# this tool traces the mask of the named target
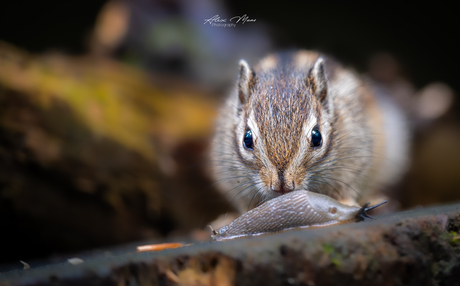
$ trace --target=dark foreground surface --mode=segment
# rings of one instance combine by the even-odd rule
[[[267,236],[223,242],[197,244],[190,246],[158,252],[131,253],[110,257],[93,257],[78,265],[72,265],[68,263],[14,271],[0,275],[0,286],[13,285],[348,285],[460,285],[460,204],[419,209],[375,218],[375,220],[317,229],[293,231]]]

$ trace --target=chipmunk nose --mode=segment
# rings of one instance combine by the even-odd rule
[[[291,192],[295,190],[295,181],[291,178],[290,177],[292,176],[285,176],[284,172],[283,171],[279,171],[277,176],[274,176],[270,187],[272,191],[281,195],[284,194]]]

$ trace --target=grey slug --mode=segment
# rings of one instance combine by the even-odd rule
[[[223,227],[216,231],[211,228],[213,240],[219,241],[233,239],[248,236],[253,236],[273,232],[277,232],[295,228],[319,227],[351,222],[361,221],[366,217],[371,218],[367,212],[385,203],[385,201],[373,206],[368,203],[361,207],[344,205],[330,197],[313,192],[303,190],[291,192],[268,201],[258,207],[251,210],[238,218],[228,225]]]

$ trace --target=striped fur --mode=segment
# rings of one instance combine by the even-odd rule
[[[325,56],[309,51],[297,51],[270,55],[262,60],[252,70],[245,61],[241,61],[239,77],[235,90],[228,98],[220,113],[211,153],[213,174],[223,193],[243,212],[264,201],[288,192],[304,189],[328,195],[342,203],[357,204],[379,195],[382,187],[396,180],[405,167],[408,139],[403,137],[398,147],[388,145],[386,135],[394,131],[404,134],[404,124],[386,124],[385,114],[395,114],[381,109],[380,98],[369,85],[352,72]],[[315,127],[319,129],[323,139],[321,147],[311,147],[311,132]],[[243,147],[243,137],[248,128],[253,132],[254,150],[249,150]],[[388,162],[390,152],[392,162]]]

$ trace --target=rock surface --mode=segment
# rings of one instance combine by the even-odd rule
[[[158,252],[136,253],[133,247],[132,252],[110,258],[104,257],[94,257],[79,265],[63,264],[15,271],[0,275],[1,286],[25,285],[349,285],[460,285],[460,204],[451,205],[417,209],[379,217],[374,220],[324,228],[291,231],[277,234],[223,242],[197,244],[185,247]]]

